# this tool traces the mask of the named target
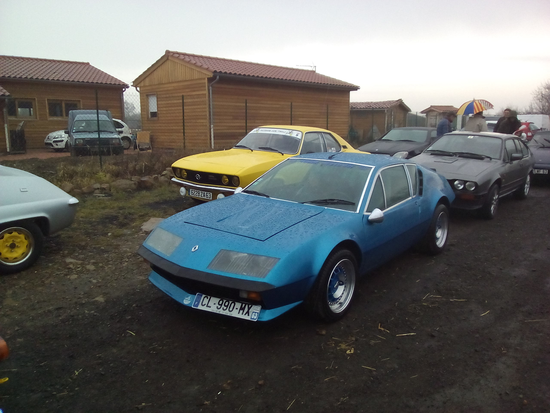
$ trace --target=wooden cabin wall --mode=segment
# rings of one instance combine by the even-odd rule
[[[78,101],[81,109],[96,109],[95,86],[86,86],[74,84],[62,84],[51,82],[27,82],[3,80],[1,85],[10,92],[11,98],[16,99],[20,98],[34,101],[34,118],[8,117],[8,130],[15,130],[20,123],[25,120],[24,129],[27,149],[35,149],[44,148],[44,140],[47,134],[53,131],[67,128],[68,118],[64,117],[49,117],[47,100],[63,100]],[[121,119],[124,113],[123,89],[119,87],[111,87],[97,86],[99,105],[99,109],[111,111],[113,117]],[[6,152],[6,141],[2,123],[0,151]]]
[[[348,132],[349,122],[349,91],[298,86],[266,82],[242,81],[223,79],[213,85],[213,99],[214,139],[216,148],[227,148],[232,146],[251,130],[258,126],[274,124],[310,126],[328,129],[345,138]]]
[[[190,149],[206,149],[210,147],[208,93],[206,77],[199,79],[170,83],[142,86],[140,88],[140,94],[142,125],[142,130],[151,132],[151,141],[153,148]],[[149,118],[148,95],[157,95],[157,118]]]

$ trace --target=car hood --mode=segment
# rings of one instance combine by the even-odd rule
[[[378,153],[392,155],[398,152],[403,151],[411,152],[412,151],[421,152],[427,145],[427,143],[423,143],[406,141],[399,141],[379,140],[367,144],[360,147],[360,150],[370,152],[374,154]]]
[[[219,151],[209,152],[188,156],[177,161],[172,165],[176,167],[196,171],[227,174],[232,175],[238,175],[251,168],[256,168],[265,171],[269,169],[285,159],[294,155],[282,155],[277,152],[260,151],[256,150],[252,151],[244,149],[230,149],[225,151]]]
[[[186,223],[235,235],[263,241],[299,223],[323,212],[324,208],[281,201],[273,202],[269,199],[257,196],[244,194],[238,194],[219,201],[214,201],[188,209],[183,213],[172,216],[162,223],[172,232],[183,237],[186,235],[178,233]]]
[[[433,170],[442,175],[447,179],[474,179],[489,169],[494,167],[498,160],[483,160],[460,157],[446,156],[439,156],[423,153],[414,158],[415,162]]]
[[[530,148],[534,158],[535,162],[535,163],[539,164],[542,163],[547,164],[545,163],[550,163],[550,146],[548,147],[540,147],[536,148],[532,147]]]

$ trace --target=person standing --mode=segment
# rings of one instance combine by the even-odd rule
[[[488,131],[488,129],[487,124],[483,115],[483,111],[482,111],[475,114],[469,118],[464,128],[465,131],[478,132],[484,132]]]
[[[444,117],[440,120],[437,126],[437,139],[447,133],[452,132],[452,122],[457,118],[456,113],[452,112],[447,112]]]
[[[493,131],[495,132],[507,134],[512,134],[516,131],[521,127],[521,121],[518,120],[517,116],[517,112],[508,108],[504,110],[503,115],[497,122]]]

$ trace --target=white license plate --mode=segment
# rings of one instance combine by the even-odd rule
[[[548,174],[549,172],[548,170],[542,169],[534,169],[533,172],[535,174]]]
[[[195,197],[201,198],[203,199],[212,200],[212,193],[204,191],[202,191],[194,189],[190,189],[189,192],[190,196]]]
[[[209,296],[197,292],[192,307],[205,311],[216,313],[257,322],[261,309],[261,305],[257,305]]]

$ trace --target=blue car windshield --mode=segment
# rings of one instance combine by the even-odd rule
[[[244,149],[279,152],[285,154],[296,154],[300,145],[302,136],[302,132],[288,129],[270,128],[257,128],[246,135],[235,147]]]
[[[366,182],[373,167],[368,166],[336,161],[291,158],[272,169],[246,188],[245,191],[269,197],[307,204],[312,204],[350,211],[356,211],[361,200]]]
[[[500,138],[475,135],[457,135],[449,134],[443,136],[426,150],[427,153],[439,153],[460,154],[466,153],[479,155],[483,157],[488,157],[492,159],[500,159],[502,150],[502,141]]]

